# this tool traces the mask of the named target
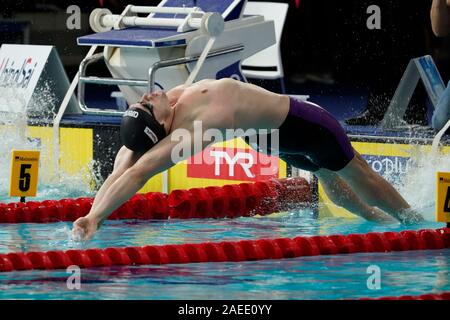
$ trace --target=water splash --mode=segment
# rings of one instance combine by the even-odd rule
[[[55,85],[52,80],[48,80],[39,84],[39,87],[35,91],[27,107],[27,113],[30,117],[49,121],[49,122],[54,119],[57,113],[57,107],[58,99],[53,91]]]
[[[51,241],[48,244],[49,247],[61,248],[66,249],[87,249],[92,248],[91,241],[87,241],[82,238],[80,234],[74,234],[72,228],[72,224],[68,224],[61,228],[56,229],[50,236]]]
[[[0,141],[0,160],[3,165],[0,166],[0,201],[5,202],[12,202],[18,199],[8,198],[9,185],[11,153],[13,149],[20,150],[41,150],[41,164],[39,178],[38,200],[49,199],[58,199],[67,197],[88,196],[93,195],[92,187],[89,182],[90,178],[99,176],[93,169],[100,166],[91,164],[87,171],[89,176],[70,176],[61,172],[56,176],[49,170],[44,170],[53,164],[45,163],[49,159],[48,155],[52,153],[51,147],[45,145],[38,139],[33,139],[28,133],[28,125],[30,121],[37,119],[51,122],[55,115],[56,106],[56,99],[52,89],[52,82],[44,82],[38,87],[33,95],[32,100],[28,105],[23,97],[23,93],[19,90],[15,88],[5,87],[0,87],[0,133],[3,137]]]
[[[29,140],[26,134],[27,119],[26,114],[26,102],[20,92],[13,88],[2,88],[0,90],[0,104],[2,112],[1,117],[1,124],[0,131],[3,137],[0,141],[0,162],[5,165],[0,166],[0,199],[8,192],[9,184],[10,160],[12,150],[17,149],[39,149],[36,141]]]
[[[436,178],[436,172],[441,171],[446,172],[450,172],[450,156],[441,153],[437,154],[431,153],[430,147],[425,147],[413,146],[410,152],[411,160],[409,169],[401,182],[397,181],[396,186],[400,192],[415,210],[423,214],[424,218],[429,221],[435,221]]]

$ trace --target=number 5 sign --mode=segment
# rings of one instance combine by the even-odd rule
[[[450,173],[446,173],[438,172],[437,175],[437,197],[436,206],[437,222],[450,222]]]
[[[11,165],[10,190],[10,197],[32,197],[36,196],[37,190],[38,175],[40,152],[38,151],[21,151],[13,150],[12,154]]]

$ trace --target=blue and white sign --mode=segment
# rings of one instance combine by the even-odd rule
[[[17,45],[3,44],[0,49],[0,111],[12,113],[23,113],[30,106],[32,101],[41,101],[40,108],[54,109],[59,105],[67,90],[70,84],[59,57],[53,46],[27,45]],[[74,96],[71,103],[76,104]],[[33,108],[38,104],[34,103]]]

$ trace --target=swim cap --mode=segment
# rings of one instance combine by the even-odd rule
[[[146,152],[154,146],[167,135],[164,126],[156,120],[153,113],[151,114],[139,108],[131,107],[124,113],[121,124],[120,135],[122,143],[129,149],[138,152]]]

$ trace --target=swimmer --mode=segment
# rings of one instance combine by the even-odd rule
[[[160,91],[144,96],[141,102],[130,106],[122,120],[120,135],[123,145],[116,157],[112,174],[107,178],[97,194],[89,214],[74,223],[73,235],[81,239],[90,239],[108,216],[141,189],[150,178],[176,164],[172,160],[172,149],[181,142],[177,139],[171,139],[171,135],[178,129],[189,130],[191,139],[188,143],[192,149],[194,133],[194,121],[202,121],[203,130],[216,128],[222,131],[229,129],[279,129],[279,157],[294,167],[309,171],[317,176],[330,199],[337,205],[370,221],[383,222],[399,221],[406,223],[422,219],[411,210],[409,205],[389,183],[374,171],[362,157],[352,147],[348,137],[336,119],[324,109],[310,102],[299,101],[292,97],[271,92],[257,86],[230,79],[203,80],[189,86],[184,85],[176,87],[166,92]],[[206,148],[211,142],[203,142],[202,148]]]

